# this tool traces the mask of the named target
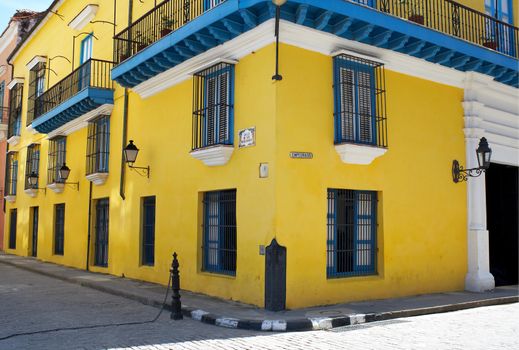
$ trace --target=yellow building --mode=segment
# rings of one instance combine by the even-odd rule
[[[262,306],[273,310],[457,290],[485,290],[493,288],[486,222],[484,177],[454,183],[451,169],[454,158],[466,167],[474,166],[479,138],[486,136],[493,151],[493,162],[517,166],[517,110],[519,35],[512,9],[517,9],[517,1],[495,3],[472,0],[467,7],[448,0],[343,1],[295,0],[273,2],[269,0],[168,0],[162,2],[55,0],[43,18],[9,58],[15,69],[10,87],[11,126],[18,122],[22,127],[9,129],[6,192],[6,252],[28,256],[37,242],[37,259],[88,270],[167,284],[172,251],[179,253],[183,289]],[[431,9],[433,3],[443,3],[442,13]],[[276,14],[282,19],[276,32]],[[485,10],[499,19],[484,15]]]

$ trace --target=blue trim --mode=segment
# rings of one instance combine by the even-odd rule
[[[94,33],[91,33],[85,37],[81,42],[80,56],[80,60],[79,64],[81,65],[82,64],[92,57],[93,34]],[[85,60],[83,59],[85,52],[85,46],[89,45],[87,44],[90,44],[89,51],[89,57]]]
[[[32,123],[32,127],[40,133],[48,133],[58,128],[80,116],[95,109],[104,104],[114,104],[114,91],[109,89],[90,88],[86,88],[63,103],[46,113],[35,119]]]

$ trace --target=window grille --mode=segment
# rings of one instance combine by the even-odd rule
[[[30,144],[27,149],[26,169],[25,178],[25,189],[38,188],[39,180],[34,186],[29,183],[29,176],[34,172],[39,178],[39,171],[40,149],[40,144]]]
[[[59,171],[62,166],[66,161],[66,137],[57,137],[49,141],[48,166],[48,171],[47,178],[48,184],[64,182],[59,175]]]
[[[23,87],[23,83],[17,83],[11,90],[9,96],[9,129],[8,134],[9,138],[13,136],[19,136],[21,128],[22,109]]]
[[[155,234],[155,212],[156,200],[154,195],[149,197],[144,197],[142,201],[142,264],[147,265],[154,266],[154,256]]]
[[[193,128],[193,139],[192,148],[193,150],[216,145],[233,145],[233,139],[234,94],[234,66],[226,63],[219,63],[194,75]]]
[[[94,263],[96,266],[107,267],[108,265],[109,224],[109,198],[98,199],[96,205],[95,235],[95,256]]]
[[[385,85],[385,76],[383,64],[362,58],[342,54],[334,57],[334,83],[335,105],[335,144],[348,143],[364,144],[381,147],[387,147],[386,108]]]
[[[109,164],[109,147],[110,125],[110,121],[109,116],[103,116],[88,124],[88,132],[86,165],[87,175],[95,173],[107,173]]]
[[[54,240],[54,255],[64,255],[64,234],[65,212],[65,204],[63,203],[61,204],[55,204],[55,210],[54,235],[55,233]]]
[[[224,191],[216,191],[204,193],[203,205],[204,209],[203,238],[204,236],[203,249],[203,271],[232,275],[236,275],[237,237],[236,214],[236,190],[226,190]]]
[[[29,88],[28,109],[26,125],[30,125],[36,116],[41,114],[43,100],[37,98],[42,95],[45,89],[45,81],[46,65],[44,62],[40,62],[30,71],[29,84]]]
[[[10,212],[9,234],[9,246],[8,244],[9,249],[16,249],[16,245],[17,227],[17,209],[11,209]]]
[[[327,278],[367,275],[376,274],[376,227],[377,193],[370,191],[361,191],[334,189],[328,189],[327,241]]]
[[[18,152],[10,151],[7,155],[7,169],[5,183],[6,183],[5,188],[5,194],[8,195],[15,196],[17,191],[17,186],[18,164]]]

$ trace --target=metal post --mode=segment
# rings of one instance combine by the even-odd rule
[[[181,303],[180,299],[181,297],[179,292],[180,288],[179,265],[176,252],[173,252],[173,259],[170,272],[171,272],[171,276],[172,282],[171,280],[172,294],[172,308],[171,319],[175,320],[179,320],[183,319],[181,308]]]
[[[284,78],[279,74],[279,25],[280,23],[281,7],[276,5],[275,31],[276,41],[276,59],[275,57],[276,63],[276,70],[275,75],[271,78],[276,81],[280,81]]]

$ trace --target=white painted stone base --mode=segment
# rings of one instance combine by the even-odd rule
[[[87,175],[86,174],[86,178],[87,180],[92,182],[96,185],[101,185],[105,183],[108,176],[108,173],[95,173]]]
[[[14,203],[16,200],[16,196],[14,195],[7,195],[4,197],[6,201],[10,203]]]
[[[335,148],[341,159],[343,163],[351,164],[368,165],[372,163],[375,159],[383,155],[388,151],[384,148],[363,145],[349,144],[340,144],[335,146]]]
[[[228,146],[218,145],[197,150],[190,152],[191,156],[197,159],[202,161],[205,165],[210,166],[218,166],[225,165],[230,159],[234,150],[234,146]]]
[[[474,292],[483,292],[495,289],[495,283],[494,278],[489,271],[489,234],[487,230],[469,230],[468,235],[468,272],[465,279],[465,289]]]
[[[53,184],[48,184],[47,187],[48,188],[51,190],[56,193],[62,193],[64,188],[64,184],[62,183],[51,183]]]

